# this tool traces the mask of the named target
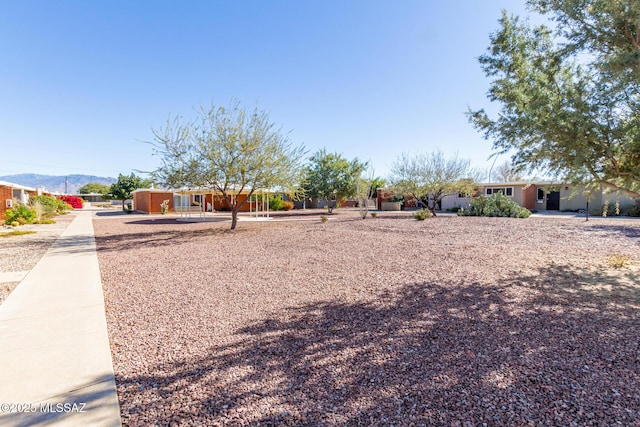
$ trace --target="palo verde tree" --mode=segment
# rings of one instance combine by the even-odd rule
[[[554,30],[544,25],[533,27],[503,12],[499,30],[491,35],[489,48],[479,61],[486,75],[492,79],[487,99],[498,104],[500,109],[496,117],[490,117],[483,109],[468,112],[469,121],[489,139],[493,139],[495,149],[502,153],[514,150],[513,163],[518,170],[547,170],[567,181],[605,187],[635,197],[640,197],[640,2],[624,0],[529,0],[530,7],[555,21]]]
[[[323,148],[310,157],[308,165],[305,172],[305,194],[311,197],[325,200],[327,204],[329,213],[331,213],[334,206],[339,200],[354,196],[356,195],[356,180],[367,167],[367,163],[361,163],[357,158],[350,162],[344,158],[341,154],[335,153],[329,153]]]
[[[477,172],[471,168],[469,160],[459,159],[456,154],[452,159],[446,159],[441,151],[429,153],[423,153],[413,156],[404,153],[392,164],[390,181],[394,192],[403,195],[409,195],[418,200],[436,216],[435,210],[437,205],[445,196],[460,193],[473,193]]]
[[[122,209],[125,210],[125,201],[132,198],[132,192],[137,189],[150,187],[152,181],[144,179],[132,173],[129,176],[121,174],[119,174],[117,181],[110,186],[109,190],[105,195],[106,198],[113,200],[122,200]]]
[[[158,181],[172,188],[190,187],[207,189],[218,192],[223,196],[231,210],[232,215],[231,230],[236,228],[239,211],[255,192],[261,190],[279,190],[288,192],[299,182],[300,162],[304,153],[303,147],[293,147],[286,136],[271,122],[267,113],[259,110],[247,111],[238,100],[233,100],[228,108],[212,105],[208,108],[200,107],[197,119],[185,122],[179,117],[168,120],[164,128],[154,130],[154,147],[162,158],[162,165],[152,174]],[[247,198],[239,198],[239,194],[245,194]]]

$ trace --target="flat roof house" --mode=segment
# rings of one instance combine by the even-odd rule
[[[6,218],[5,213],[7,209],[11,209],[16,203],[20,203],[24,204],[28,203],[29,197],[37,195],[48,194],[43,188],[36,188],[4,181],[0,181],[0,221],[4,222]]]
[[[476,195],[483,195],[488,196],[500,192],[511,198],[521,206],[531,210],[570,211],[577,211],[587,208],[587,193],[584,186],[575,186],[571,184],[546,181],[535,182],[515,181],[513,182],[485,183],[478,184]],[[601,211],[605,203],[614,203],[618,201],[621,207],[634,205],[635,201],[628,196],[615,192],[606,192],[601,188],[591,191],[589,202],[589,211]],[[471,202],[472,196],[459,194],[445,197],[442,203],[442,208],[447,209],[455,207],[465,207]]]

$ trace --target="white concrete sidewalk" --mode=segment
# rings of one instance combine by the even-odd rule
[[[79,212],[74,220],[0,307],[0,426],[120,426],[121,422],[105,316],[103,295],[92,223],[91,211]]]

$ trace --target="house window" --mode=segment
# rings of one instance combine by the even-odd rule
[[[472,197],[471,194],[462,192],[459,192],[457,196],[459,198],[468,198]]]
[[[545,196],[544,195],[544,191],[542,188],[538,188],[537,191],[537,202],[539,203],[543,203],[544,201]]]
[[[202,203],[202,195],[196,194],[197,195],[193,195],[193,201],[196,203]]]
[[[486,188],[485,190],[485,194],[489,196],[490,195],[494,194],[501,193],[509,197],[513,197],[513,187],[495,187],[493,188]]]

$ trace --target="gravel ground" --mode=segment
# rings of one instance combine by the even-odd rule
[[[55,218],[56,224],[52,224],[24,225],[17,228],[18,230],[31,231],[37,232],[32,234],[0,238],[0,272],[11,272],[28,271],[32,269],[55,241],[67,227],[75,217],[73,213]],[[2,303],[20,282],[2,282],[0,279],[0,304]],[[9,231],[9,229],[2,229],[0,232]]]
[[[438,425],[465,426],[488,425],[611,425],[640,426],[640,222],[596,219],[587,223],[578,219],[532,218],[526,219],[441,217],[423,222],[387,214],[363,221],[341,213],[328,222],[239,223],[236,232],[227,231],[228,223],[178,223],[168,219],[133,216],[94,221],[118,393],[124,425]],[[617,270],[608,265],[612,254],[627,256],[633,265]]]

